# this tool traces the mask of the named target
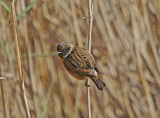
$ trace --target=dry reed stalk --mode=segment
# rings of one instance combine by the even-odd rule
[[[143,70],[143,62],[141,57],[141,53],[142,53],[140,46],[143,44],[140,41],[140,33],[138,32],[138,28],[139,28],[136,21],[137,19],[136,15],[133,12],[131,15],[133,27],[133,33],[135,40],[135,51],[137,59],[137,64],[138,62],[137,66],[139,73],[143,88],[146,96],[146,100],[148,104],[150,112],[151,117],[156,118],[157,118],[157,116],[156,111],[154,106],[154,102],[152,98],[151,92],[149,84],[145,78]],[[135,7],[136,6],[132,6],[134,10]]]
[[[142,4],[143,2],[142,6],[144,13],[144,17],[145,21],[144,21],[146,24],[148,36],[151,38],[149,38],[151,46],[153,53],[153,57],[155,58],[155,62],[157,67],[157,71],[156,72],[160,73],[160,58],[158,54],[158,50],[156,49],[156,45],[153,34],[153,30],[152,30],[150,18],[148,13],[146,3],[148,2],[146,0],[142,0]],[[156,80],[158,85],[160,86],[159,74],[156,75],[159,75],[155,77]]]
[[[28,60],[29,66],[28,64],[29,68],[30,78],[31,86],[33,94],[33,98],[34,102],[35,110],[36,117],[40,118],[40,111],[39,107],[40,109],[38,102],[38,98],[36,94],[37,92],[38,94],[37,89],[36,82],[37,84],[37,82],[35,78],[36,78],[35,75],[35,71],[33,65],[34,65],[33,60],[31,54],[32,53],[31,50],[31,45],[28,34],[28,30],[27,21],[26,14],[24,14],[23,23],[23,32],[24,36],[27,49],[27,54]],[[26,9],[25,0],[22,0],[21,2],[22,10],[24,11]]]
[[[78,19],[76,15],[76,10],[75,1],[74,0],[70,0],[71,4],[72,14],[73,18],[73,22],[76,34],[77,39],[79,46],[83,46],[81,33],[80,28],[78,23]]]
[[[15,37],[16,48],[17,56],[18,69],[19,79],[19,83],[21,91],[21,94],[23,94],[22,98],[24,103],[25,103],[25,107],[26,113],[28,118],[31,118],[30,114],[27,100],[26,95],[24,82],[23,75],[23,70],[22,61],[20,48],[18,36],[17,26],[16,15],[15,10],[14,1],[15,0],[11,1],[11,8],[12,12],[11,10],[12,15],[12,19],[14,31]]]
[[[8,117],[6,115],[5,99],[4,96],[5,98],[4,94],[3,85],[3,80],[0,79],[0,84],[1,94],[2,104],[3,108],[3,112],[4,118]],[[0,77],[2,77],[1,66],[0,64]]]
[[[81,90],[79,82],[77,83],[77,87],[75,99],[74,113],[74,118],[78,116],[78,107],[80,106],[81,102],[80,103],[81,99],[80,101],[81,94]]]
[[[42,10],[45,18],[49,20],[52,24],[56,25],[60,25],[60,21],[55,17],[49,14],[49,13],[47,5],[47,1],[43,3],[45,4],[42,5]]]
[[[93,21],[92,23],[93,13],[93,4],[92,0],[89,0],[89,31],[88,44],[88,50],[90,54],[91,52],[91,48],[92,34],[92,27]],[[87,81],[87,85],[89,85],[87,88],[88,102],[88,118],[89,118],[93,117],[91,115],[91,106],[90,93],[90,80],[89,79],[85,80]]]

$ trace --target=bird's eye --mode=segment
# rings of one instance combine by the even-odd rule
[[[67,48],[65,48],[64,51],[67,51]]]

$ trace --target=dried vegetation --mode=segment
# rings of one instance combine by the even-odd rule
[[[92,118],[158,118],[160,115],[160,5],[160,0],[103,0],[94,0],[93,32],[92,35],[92,53],[96,59],[97,64],[101,73],[101,77],[108,87],[102,92],[100,92],[95,88],[93,83],[91,83],[91,100]],[[61,66],[57,56],[53,53],[51,57],[47,55],[49,52],[55,52],[57,43],[63,41],[68,41],[80,46],[84,46],[88,36],[88,2],[85,0],[46,0],[40,1],[34,0],[35,3],[28,12],[24,12],[22,17],[18,20],[18,29],[21,51],[23,55],[23,69],[27,98],[32,118],[86,118],[88,114],[87,111],[87,90],[83,82],[78,81],[66,73],[66,71]],[[24,104],[22,100],[18,81],[17,66],[14,37],[13,26],[11,19],[11,15],[10,8],[2,5],[2,0],[0,2],[0,59],[2,76],[7,77],[7,79],[1,80],[0,107],[0,117],[15,118],[22,118],[26,117]],[[17,0],[15,5],[17,15],[21,14],[33,1]],[[5,4],[10,6],[9,1],[5,0]]]

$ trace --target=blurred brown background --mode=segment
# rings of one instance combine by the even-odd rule
[[[158,118],[160,115],[160,35],[160,0],[93,0],[94,7],[92,45],[92,53],[95,58],[100,71],[101,71],[101,77],[108,87],[102,92],[98,91],[91,81],[91,100],[92,118]],[[78,81],[66,73],[55,54],[57,42],[68,41],[75,45],[84,46],[87,40],[88,35],[89,19],[83,17],[88,17],[88,0],[46,0],[40,1],[26,0],[17,0],[15,4],[17,16],[22,13],[31,5],[31,9],[23,14],[18,21],[18,30],[21,49],[23,56],[23,60],[24,76],[28,103],[32,118],[87,118],[87,90],[84,85],[84,81]],[[7,118],[25,118],[26,116],[23,102],[22,101],[18,82],[17,65],[17,59],[15,49],[15,43],[10,8],[10,1],[6,0],[0,0],[0,61],[2,69],[2,75],[9,78],[2,81],[4,95],[6,114]],[[2,104],[2,94],[0,94],[0,117],[3,118],[4,114]],[[46,56],[49,52],[53,52],[52,56]],[[8,10],[2,3],[8,6]],[[36,52],[40,55],[35,55]],[[28,53],[30,56],[26,56]]]

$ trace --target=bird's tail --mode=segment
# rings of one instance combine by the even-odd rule
[[[95,84],[99,90],[103,90],[103,87],[106,87],[106,85],[102,80],[95,77],[91,77],[91,79]]]

